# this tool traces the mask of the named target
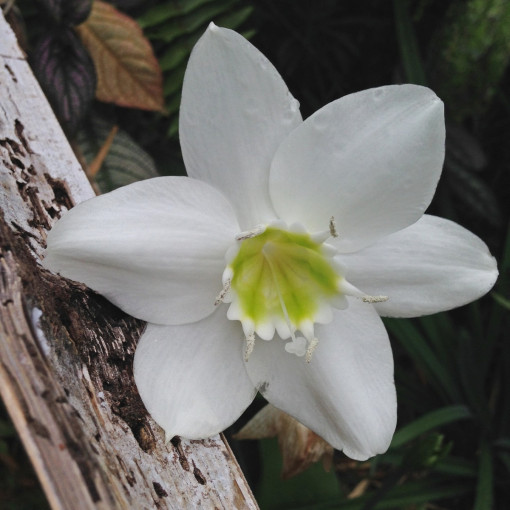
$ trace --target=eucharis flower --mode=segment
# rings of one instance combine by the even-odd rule
[[[147,409],[169,437],[202,438],[218,433],[237,419],[259,390],[270,403],[291,415],[352,458],[365,459],[387,449],[396,425],[396,404],[391,347],[380,316],[409,317],[455,308],[479,297],[491,288],[497,276],[496,263],[483,242],[458,224],[423,214],[431,200],[443,166],[445,133],[442,102],[427,88],[411,85],[387,86],[352,94],[330,103],[303,122],[297,103],[270,62],[239,34],[211,24],[192,52],[185,76],[180,114],[180,142],[189,177],[163,177],[136,183],[80,204],[64,216],[49,233],[45,267],[90,286],[131,315],[149,322],[137,348],[134,365],[135,380]]]

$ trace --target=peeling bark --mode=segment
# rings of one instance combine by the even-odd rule
[[[223,437],[218,436],[204,441],[188,441],[175,438],[165,446],[163,432],[147,414],[135,387],[132,372],[132,360],[136,344],[145,324],[126,315],[106,300],[83,286],[49,273],[39,265],[48,230],[60,215],[77,203],[93,196],[93,192],[16,43],[12,32],[0,13],[0,391],[53,509],[175,509],[196,508],[257,509],[256,504],[241,471]]]

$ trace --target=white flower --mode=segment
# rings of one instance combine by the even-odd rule
[[[202,438],[218,433],[236,420],[260,390],[269,402],[291,415],[351,457],[361,460],[387,450],[396,424],[396,408],[392,353],[380,315],[408,317],[454,308],[477,298],[493,287],[497,274],[496,263],[483,242],[457,224],[423,214],[432,199],[444,158],[443,103],[427,88],[412,85],[388,86],[349,95],[331,103],[303,122],[296,102],[269,61],[237,33],[211,25],[193,50],[185,77],[180,116],[180,140],[189,177],[162,177],[137,183],[80,204],[61,219],[50,233],[44,266],[67,277],[84,282],[130,314],[149,322],[135,353],[135,379],[146,408],[170,437]]]

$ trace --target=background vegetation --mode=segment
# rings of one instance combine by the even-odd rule
[[[493,292],[480,301],[452,312],[411,320],[386,320],[394,348],[399,406],[399,427],[388,452],[362,464],[351,461],[336,451],[331,472],[327,473],[317,464],[292,480],[281,481],[276,440],[234,443],[235,449],[263,510],[298,509],[323,510],[416,509],[510,509],[510,199],[510,3],[505,0],[360,0],[354,3],[329,0],[119,0],[103,4],[86,0],[25,0],[5,1],[0,2],[24,45],[36,73],[81,160],[90,164],[88,173],[102,191],[156,174],[184,174],[177,134],[180,89],[189,51],[210,21],[241,31],[273,62],[300,103],[304,117],[343,94],[385,84],[407,82],[430,85],[444,101],[447,109],[447,146],[444,172],[430,212],[457,221],[484,239],[499,262],[500,278]],[[131,69],[148,79],[135,97],[153,96],[155,104],[124,97],[112,84],[105,85],[99,46],[89,39],[101,18],[114,17],[109,36],[122,42],[136,22],[151,45],[139,41],[140,61],[153,62],[149,70]],[[11,510],[47,508],[43,495],[34,489],[37,485],[4,409],[0,413],[0,507]],[[256,401],[250,414],[262,405]]]

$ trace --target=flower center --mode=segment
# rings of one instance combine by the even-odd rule
[[[314,333],[314,323],[329,323],[332,319],[332,307],[344,309],[348,306],[345,294],[366,298],[363,293],[350,285],[342,276],[342,267],[332,258],[338,253],[334,247],[324,242],[328,237],[337,236],[333,218],[328,231],[310,235],[300,224],[289,227],[281,221],[267,226],[261,226],[238,235],[236,244],[226,254],[227,265],[223,275],[224,288],[216,303],[230,302],[227,318],[241,322],[247,341],[246,360],[253,349],[256,333],[261,339],[272,340],[276,332],[282,339],[292,339],[284,348],[289,352],[310,360],[318,341]],[[298,330],[303,336],[295,336]]]

